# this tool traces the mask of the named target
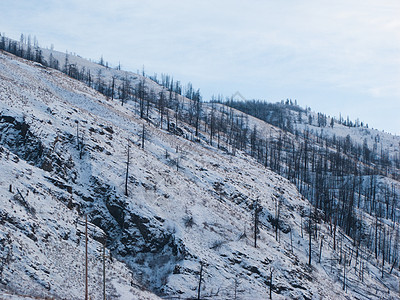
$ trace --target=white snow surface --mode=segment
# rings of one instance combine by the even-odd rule
[[[301,222],[310,205],[290,182],[260,165],[244,153],[238,152],[233,156],[200,141],[194,142],[171,134],[139,118],[135,112],[135,102],[122,105],[117,101],[111,101],[87,86],[59,72],[0,52],[0,116],[13,116],[17,121],[29,124],[29,129],[48,151],[48,167],[25,161],[4,145],[0,145],[0,215],[0,241],[4,252],[10,254],[1,274],[0,299],[29,299],[35,297],[53,297],[57,299],[82,299],[84,294],[84,270],[85,237],[82,211],[89,212],[89,292],[93,300],[102,298],[102,281],[101,238],[104,234],[98,216],[116,219],[108,222],[122,228],[112,229],[110,235],[116,242],[110,244],[106,266],[108,299],[160,299],[153,292],[145,291],[145,287],[168,299],[197,297],[200,263],[205,263],[201,292],[203,299],[234,299],[235,289],[238,299],[268,299],[270,271],[273,270],[273,299],[398,299],[399,271],[395,270],[381,279],[377,261],[365,249],[365,267],[363,282],[360,277],[358,261],[353,258],[347,267],[346,290],[343,292],[343,265],[338,264],[339,253],[333,250],[333,241],[327,224],[318,224],[324,243],[319,263],[319,240],[312,240],[312,266],[308,266],[308,235],[302,233]],[[162,249],[142,250],[147,246],[134,243],[147,238],[146,229],[137,230],[134,216],[140,216],[142,224],[148,224],[151,238],[170,238]],[[267,216],[274,216],[279,198],[282,202],[281,221],[291,228],[292,242],[289,233],[279,232],[278,240]],[[261,224],[257,248],[253,247],[253,200],[258,200],[263,209],[260,219]],[[128,196],[124,196],[125,174],[127,155],[127,140],[131,140],[128,191]],[[111,210],[118,202],[125,210],[122,226]],[[70,59],[96,72],[100,66],[70,55]],[[79,157],[76,140],[77,125],[85,146],[83,156]],[[265,133],[279,130],[253,118],[249,117]],[[352,252],[352,242],[343,235],[343,251]],[[146,131],[145,146],[141,148],[141,137],[143,124]],[[115,203],[108,203],[103,194],[113,195]],[[137,240],[122,237],[140,235]],[[109,69],[110,74],[123,72]],[[149,249],[154,244],[150,238]],[[132,78],[140,75],[131,73]]]

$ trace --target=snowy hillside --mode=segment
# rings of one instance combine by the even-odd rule
[[[193,140],[194,126],[181,122],[175,125],[175,132],[159,128],[158,111],[153,106],[147,120],[138,116],[137,102],[112,100],[62,73],[2,52],[0,56],[0,159],[2,174],[0,178],[1,211],[0,220],[0,270],[1,288],[8,293],[63,299],[82,299],[84,292],[84,214],[89,216],[89,292],[96,300],[102,296],[102,242],[107,241],[106,282],[108,299],[151,299],[180,297],[184,299],[197,298],[201,268],[202,279],[200,291],[202,299],[266,299],[271,291],[272,299],[396,299],[398,295],[399,270],[386,265],[383,280],[379,261],[367,249],[359,248],[338,228],[322,221],[319,214],[289,181],[271,171],[237,148],[235,154],[209,144],[202,139]],[[262,132],[277,136],[281,130],[250,117]],[[70,56],[70,60],[97,73],[98,65]],[[257,247],[254,247],[254,218],[256,210],[258,217]],[[105,81],[122,71],[109,69],[103,72]],[[155,89],[164,90],[153,82],[146,80]],[[365,221],[373,225],[374,220],[365,215]],[[311,242],[311,266],[308,254]],[[140,76],[131,73],[132,80]]]
[[[359,121],[354,122],[354,126],[349,126],[339,123],[337,119],[332,117],[327,117],[327,126],[318,126],[318,114],[314,112],[308,112],[308,115],[303,114],[299,120],[299,115],[295,113],[292,116],[296,128],[301,131],[304,130],[308,130],[316,135],[323,135],[331,138],[334,136],[344,138],[349,134],[353,142],[362,145],[365,141],[369,148],[373,149],[375,145],[379,151],[383,149],[389,153],[390,157],[400,157],[400,136],[395,135],[375,129],[366,127],[367,125],[361,126]]]
[[[368,124],[358,120],[353,121],[348,118],[344,119],[342,116],[336,117],[327,116],[326,114],[314,112],[309,108],[302,108],[291,100],[288,100],[275,103],[271,103],[262,101],[227,101],[228,105],[248,113],[272,124],[286,131],[293,133],[297,132],[302,135],[304,131],[308,131],[310,135],[322,139],[344,139],[349,136],[352,142],[359,145],[367,144],[371,151],[375,148],[379,155],[382,150],[386,152],[392,158],[400,159],[400,136],[368,127]]]

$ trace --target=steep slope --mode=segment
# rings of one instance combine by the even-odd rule
[[[85,227],[83,219],[74,209],[63,204],[59,199],[71,197],[69,192],[60,190],[50,182],[47,172],[29,164],[19,158],[5,148],[1,148],[0,159],[2,173],[1,180],[1,228],[0,235],[1,263],[1,282],[8,290],[18,294],[25,294],[42,297],[47,296],[66,299],[81,299],[84,291],[85,257]],[[141,291],[138,284],[132,288],[133,281],[131,272],[123,264],[108,258],[106,263],[107,293],[111,298],[121,298],[130,299],[134,297],[141,299],[159,299],[155,296]],[[102,296],[102,247],[101,243],[104,233],[96,227],[89,226],[89,257],[90,273],[89,277],[90,295],[98,299]]]
[[[107,260],[107,292],[110,297],[125,299],[157,299],[154,295],[142,291],[136,281],[163,296],[188,298],[197,296],[200,265],[203,264],[202,298],[226,299],[266,299],[271,286],[273,298],[324,299],[344,299],[348,297],[362,299],[395,298],[399,273],[396,269],[387,274],[384,281],[380,280],[377,261],[369,258],[370,253],[359,250],[356,259],[352,241],[338,230],[335,242],[331,234],[332,227],[320,222],[318,215],[290,182],[265,168],[240,150],[233,155],[204,143],[200,138],[196,143],[183,137],[192,135],[194,129],[187,124],[178,124],[182,137],[156,127],[156,109],[148,121],[136,117],[136,102],[128,102],[123,106],[57,71],[2,53],[0,57],[0,130],[2,175],[0,187],[2,215],[0,225],[2,256],[2,282],[5,289],[43,296],[72,299],[79,299],[82,294],[84,268],[83,215],[87,213],[90,223],[90,263],[93,274],[90,278],[91,293],[98,299],[101,293],[101,260],[100,243],[106,238],[107,252],[112,252],[113,260]],[[253,221],[255,209],[259,218],[258,244],[255,249]],[[275,128],[252,119],[264,132],[279,131]],[[312,264],[308,265],[309,237],[312,250]],[[318,229],[307,234],[307,223]],[[126,179],[128,152],[130,162]],[[319,259],[319,249],[322,244],[322,255]],[[340,255],[337,247],[340,238]]]

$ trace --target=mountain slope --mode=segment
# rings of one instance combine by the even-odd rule
[[[149,120],[141,119],[136,115],[136,102],[128,102],[121,106],[120,102],[108,99],[82,83],[72,79],[59,72],[5,53],[0,53],[0,130],[2,175],[0,184],[2,209],[0,226],[2,254],[2,282],[5,289],[58,298],[81,299],[84,267],[83,215],[87,213],[90,224],[90,267],[93,273],[90,277],[91,292],[97,299],[101,294],[101,254],[98,249],[106,234],[106,246],[114,259],[107,262],[107,292],[111,297],[125,299],[158,299],[141,289],[142,285],[163,296],[195,297],[198,291],[200,263],[204,265],[201,294],[203,298],[220,299],[234,298],[235,293],[239,299],[264,299],[268,296],[272,271],[272,292],[274,298],[328,299],[396,297],[399,272],[394,269],[382,282],[374,259],[368,260],[370,253],[360,251],[355,259],[348,259],[354,248],[347,236],[339,231],[341,251],[334,251],[332,229],[317,218],[318,211],[310,213],[310,205],[289,181],[267,169],[241,151],[233,155],[207,144],[201,138],[196,143],[183,137],[193,135],[194,128],[184,123],[177,124],[182,132],[182,137],[156,127],[158,114],[155,108]],[[254,200],[259,204],[259,235],[257,248],[253,247]],[[311,220],[311,227],[319,228],[311,238],[312,264],[308,266],[309,237],[305,225]],[[280,132],[275,128],[252,119],[265,132]],[[128,151],[130,161],[126,196],[125,189]],[[344,270],[348,266],[345,285],[348,291],[342,291]],[[319,245],[323,235],[321,260],[319,264]],[[361,261],[362,256],[363,284],[360,284]],[[142,139],[143,127],[145,132],[144,145]]]

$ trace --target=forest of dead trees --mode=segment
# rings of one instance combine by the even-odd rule
[[[340,227],[351,238],[354,246],[367,248],[374,253],[376,258],[395,266],[399,266],[399,221],[400,213],[398,205],[399,191],[396,185],[400,179],[400,156],[392,157],[376,137],[372,149],[365,142],[361,145],[352,141],[351,137],[330,137],[307,130],[301,131],[294,128],[293,124],[307,118],[309,124],[315,122],[319,127],[336,126],[333,117],[329,123],[328,118],[320,113],[315,121],[309,112],[290,102],[273,104],[259,101],[237,102],[230,100],[225,101],[220,97],[207,104],[202,103],[200,91],[193,88],[190,83],[185,87],[168,75],[162,75],[160,81],[156,75],[133,80],[126,76],[122,78],[113,77],[106,82],[100,71],[93,75],[90,70],[69,62],[69,57],[66,53],[64,62],[60,62],[51,55],[46,62],[36,39],[32,42],[30,37],[21,36],[21,41],[17,42],[2,36],[0,40],[0,49],[51,68],[57,69],[99,91],[111,101],[117,101],[123,106],[128,100],[133,102],[138,116],[174,134],[183,135],[182,125],[189,124],[193,129],[192,135],[183,137],[196,141],[202,140],[232,155],[239,151],[247,153],[261,164],[286,178],[296,186],[301,194],[311,202],[322,214],[317,218],[330,224],[332,234],[336,234],[336,227]],[[256,126],[250,127],[247,113],[283,129],[279,134],[262,135]],[[335,122],[351,127],[368,127],[359,121],[354,122],[340,118]],[[148,78],[162,85],[158,91],[151,89],[147,83]],[[373,218],[373,227],[366,225],[366,218]],[[109,68],[102,58],[99,63],[105,68]],[[154,118],[155,111],[158,117]],[[297,120],[292,116],[297,115]]]

